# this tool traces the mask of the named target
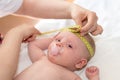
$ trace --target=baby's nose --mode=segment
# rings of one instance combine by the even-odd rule
[[[57,46],[62,47],[63,47],[63,44],[61,43],[56,43]]]

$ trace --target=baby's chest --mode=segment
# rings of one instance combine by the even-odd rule
[[[42,77],[39,79],[46,80],[76,80],[76,79],[78,76],[74,73],[66,70],[62,70],[58,68],[51,66],[48,65],[48,67],[40,68],[42,69],[41,72],[39,72],[40,75],[38,76]],[[41,74],[42,72],[42,76]]]
[[[37,77],[41,80],[75,80],[76,78],[77,77],[78,77],[75,73],[68,70],[62,67],[57,65],[50,62],[45,61],[44,63],[44,61],[40,61],[40,63],[39,61],[37,65],[36,63],[36,70],[37,68],[36,73],[37,73],[36,77]]]
[[[37,77],[37,80],[63,80],[59,78],[61,78],[61,74],[60,74],[59,70],[50,65],[41,64],[43,65],[39,67],[36,65],[36,69],[35,69],[33,74],[34,74],[33,78],[34,77],[33,79],[36,79]]]
[[[76,77],[76,75],[72,73],[67,71],[63,71],[55,68],[53,67],[48,67],[50,68],[45,68],[40,71],[42,72],[37,73],[40,75],[36,76],[40,78],[40,80],[76,80],[77,75]]]

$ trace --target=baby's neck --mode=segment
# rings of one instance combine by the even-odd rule
[[[76,71],[76,68],[72,67],[69,67],[63,66],[53,62],[47,58],[48,60],[49,61],[54,64],[60,68],[68,70],[72,72]]]
[[[52,64],[55,64],[60,67],[64,69],[68,70],[72,72],[76,71],[76,69],[70,67],[66,67],[61,65],[59,65],[55,63]]]

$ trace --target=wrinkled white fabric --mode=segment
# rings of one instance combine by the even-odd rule
[[[15,12],[19,9],[22,4],[23,0],[0,0],[0,17],[1,17],[11,14]]]

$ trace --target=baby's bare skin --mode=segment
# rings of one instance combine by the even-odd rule
[[[100,80],[99,75],[99,69],[95,66],[90,66],[92,67],[88,67],[86,70],[86,76],[87,76],[89,80]]]
[[[34,41],[35,42],[30,43],[28,48],[29,50],[29,54],[30,58],[33,63],[33,64],[21,73],[14,79],[17,80],[82,80],[79,76],[74,73],[76,70],[81,68],[81,69],[87,64],[86,59],[79,57],[82,55],[88,55],[86,54],[82,54],[85,50],[86,53],[86,49],[82,44],[82,43],[78,37],[77,37],[73,34],[69,32],[64,32],[57,35],[54,40],[50,38],[43,39]],[[86,69],[86,74],[89,80],[99,80],[98,68],[93,66]],[[47,55],[44,54],[43,50],[45,50],[48,49],[48,51]],[[79,52],[81,51],[81,55]],[[69,38],[68,36],[69,34]],[[70,40],[71,39],[73,40]]]
[[[46,56],[36,62],[31,65],[33,66],[31,66],[25,70],[20,74],[17,76],[16,76],[15,80],[82,80],[80,77],[73,72],[65,68],[58,65],[54,64],[48,60],[48,59]],[[99,80],[99,69],[97,67],[93,66],[89,67],[86,69],[86,75],[88,79],[89,80]]]
[[[65,68],[58,65],[54,64],[48,60],[48,59],[46,56],[41,59],[32,64],[32,66],[31,66],[25,70],[20,74],[17,76],[16,76],[15,80],[81,80],[81,78],[73,72]]]

